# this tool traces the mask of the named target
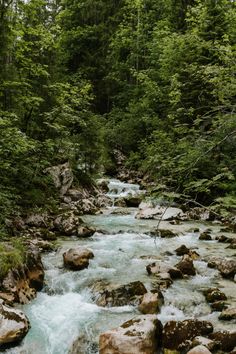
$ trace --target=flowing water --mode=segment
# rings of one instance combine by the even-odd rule
[[[104,308],[98,306],[93,302],[90,287],[96,280],[104,280],[118,284],[123,284],[138,280],[142,281],[147,289],[151,288],[152,279],[146,273],[146,265],[156,260],[162,260],[172,265],[176,264],[180,258],[175,255],[174,250],[182,244],[196,249],[203,259],[206,255],[231,256],[235,254],[234,250],[225,250],[226,245],[213,241],[198,241],[199,233],[188,231],[192,228],[199,227],[202,232],[210,225],[186,223],[174,226],[165,221],[159,226],[163,228],[169,227],[181,235],[171,239],[152,238],[146,233],[158,224],[158,220],[139,220],[135,219],[136,208],[120,209],[121,215],[112,213],[117,209],[113,207],[96,216],[84,216],[86,223],[96,226],[98,230],[107,230],[101,233],[97,232],[90,239],[65,238],[61,240],[59,249],[55,252],[47,254],[43,258],[46,271],[46,284],[44,290],[38,294],[37,298],[29,304],[21,307],[27,315],[31,324],[31,329],[21,345],[7,352],[14,354],[68,354],[73,343],[78,338],[83,342],[88,342],[88,348],[74,353],[87,354],[93,354],[98,353],[98,343],[99,333],[119,325],[139,313],[136,307],[130,306]],[[216,329],[233,329],[233,324],[229,322],[220,322],[218,318],[219,312],[212,312],[202,294],[202,289],[214,286],[220,287],[229,297],[229,303],[236,303],[236,284],[229,280],[223,280],[216,270],[208,268],[206,262],[199,260],[194,262],[197,271],[197,275],[188,279],[178,280],[164,293],[165,303],[158,317],[163,323],[171,319],[180,320],[187,318],[209,319]],[[63,266],[62,257],[63,252],[69,248],[83,245],[92,249],[95,256],[90,262],[88,269],[76,272],[65,270]],[[113,199],[123,196],[140,193],[138,185],[132,185],[120,182],[116,180],[111,180],[109,195]],[[211,225],[212,232],[216,234],[220,229],[220,225]]]

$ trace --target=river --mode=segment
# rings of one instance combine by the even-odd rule
[[[136,208],[118,208],[112,207],[105,210],[102,214],[82,217],[86,223],[104,232],[96,232],[90,239],[62,238],[59,242],[58,251],[43,255],[43,261],[46,271],[45,287],[42,292],[38,293],[37,298],[28,304],[20,307],[27,315],[31,324],[31,328],[21,345],[6,352],[13,354],[62,354],[69,353],[73,343],[78,337],[88,345],[85,351],[74,351],[79,354],[98,354],[98,339],[101,332],[117,326],[139,313],[136,307],[130,306],[104,308],[98,306],[94,303],[90,288],[93,283],[98,280],[104,280],[117,284],[124,284],[138,280],[143,282],[147,289],[151,288],[152,279],[147,275],[146,266],[158,259],[173,265],[181,259],[175,255],[174,250],[182,244],[192,248],[196,248],[202,259],[207,255],[230,256],[235,254],[234,250],[225,249],[226,245],[213,241],[198,241],[199,234],[189,230],[198,227],[203,232],[210,224],[185,222],[184,224],[174,226],[162,221],[160,227],[174,229],[180,236],[169,239],[153,238],[146,234],[159,222],[155,220],[135,220]],[[236,303],[236,285],[233,281],[222,279],[216,270],[208,268],[206,262],[198,259],[194,264],[198,275],[189,278],[175,281],[171,287],[164,292],[165,303],[157,317],[164,323],[170,319],[179,320],[187,318],[207,319],[213,323],[215,329],[233,329],[231,322],[222,322],[218,320],[219,312],[213,312],[202,294],[202,290],[214,286],[220,287],[223,292],[229,297],[229,303]],[[88,269],[76,272],[64,270],[62,255],[65,250],[82,245],[90,248],[96,256],[90,262]],[[110,180],[109,196],[114,199],[130,193],[134,195],[139,193],[139,186],[128,184],[115,180]],[[219,233],[221,225],[211,224],[212,235]]]

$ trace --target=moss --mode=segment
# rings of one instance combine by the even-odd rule
[[[14,268],[20,265],[25,261],[26,253],[25,247],[21,241],[19,240],[13,240],[9,242],[0,242],[0,280],[4,278],[7,274],[9,270]]]

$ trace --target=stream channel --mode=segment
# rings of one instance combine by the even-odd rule
[[[122,215],[114,213],[118,208],[113,207],[103,210],[103,214],[83,216],[83,220],[88,224],[106,232],[96,232],[91,238],[79,239],[74,237],[60,239],[58,251],[43,255],[43,261],[46,272],[45,286],[42,292],[38,293],[37,298],[27,305],[19,306],[27,315],[32,327],[20,346],[6,351],[12,354],[61,354],[72,353],[71,349],[74,341],[79,338],[88,342],[88,346],[84,354],[98,354],[98,339],[101,332],[118,326],[139,313],[136,306],[127,306],[106,308],[97,306],[92,299],[90,288],[95,281],[104,280],[118,284],[125,284],[138,280],[144,283],[147,289],[151,288],[152,279],[147,275],[146,266],[158,259],[173,265],[180,261],[180,257],[176,256],[174,250],[183,244],[190,248],[196,248],[202,259],[207,256],[231,257],[235,254],[235,250],[225,249],[227,245],[214,241],[198,241],[199,233],[190,230],[197,227],[201,232],[210,227],[213,235],[219,233],[221,225],[196,222],[185,222],[180,225],[172,225],[167,221],[160,222],[160,228],[167,229],[177,232],[179,236],[169,239],[151,237],[146,234],[158,224],[158,220],[144,220],[134,219],[138,209],[132,208],[119,208]],[[195,260],[194,264],[198,275],[180,280],[176,280],[170,288],[163,292],[165,303],[157,317],[164,323],[170,320],[182,320],[186,318],[206,319],[213,323],[215,329],[233,329],[233,323],[218,320],[219,312],[213,312],[202,294],[202,290],[215,286],[220,288],[228,297],[230,304],[236,304],[236,285],[233,281],[222,279],[217,270],[208,268],[206,262],[202,260]],[[88,269],[75,272],[64,269],[62,254],[69,248],[73,248],[78,246],[84,246],[90,248],[93,252],[95,257],[90,262]],[[127,195],[139,193],[139,186],[123,183],[117,180],[110,180],[108,196],[114,199]]]

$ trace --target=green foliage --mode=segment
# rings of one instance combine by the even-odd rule
[[[26,254],[26,250],[24,245],[18,240],[13,240],[10,242],[0,242],[0,280],[4,278],[7,274],[9,270],[17,267],[21,265],[25,260]]]
[[[53,185],[44,171],[49,166],[70,160],[78,179],[85,183],[104,169],[114,174],[116,168],[112,154],[114,149],[120,149],[127,157],[126,165],[130,168],[139,169],[169,192],[185,193],[193,198],[209,204],[216,198],[230,198],[218,200],[218,205],[225,203],[235,194],[236,157],[236,122],[235,111],[236,81],[235,77],[236,5],[234,1],[152,0],[105,0],[68,0],[58,1],[36,0],[14,2],[4,0],[0,9],[0,137],[1,141],[0,152],[0,224],[19,207],[45,207],[55,197]]]

